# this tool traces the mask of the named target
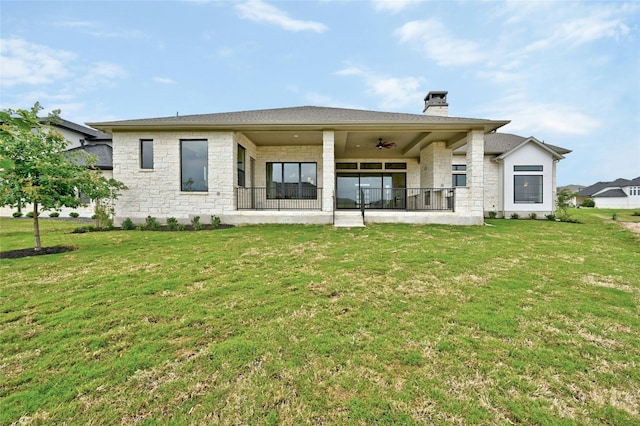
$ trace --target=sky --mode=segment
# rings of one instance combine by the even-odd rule
[[[337,0],[297,1],[248,0],[120,1],[0,1],[0,109],[30,108],[37,100],[46,110],[61,109],[61,117],[77,123],[313,105],[422,114],[425,94],[432,90],[448,90],[449,116],[512,121],[499,131],[527,136],[574,151],[558,163],[558,185],[592,183],[640,176],[640,1],[511,1]]]

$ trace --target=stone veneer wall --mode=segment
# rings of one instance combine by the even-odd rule
[[[430,188],[451,187],[451,177],[452,151],[446,148],[446,142],[433,142],[421,150],[420,155],[420,187],[425,188]]]
[[[236,165],[237,146],[233,132],[183,131],[173,131],[159,132],[115,132],[113,138],[114,178],[123,182],[129,187],[116,202],[116,223],[120,223],[124,218],[130,217],[135,222],[142,222],[149,215],[161,219],[175,217],[182,221],[187,221],[195,215],[201,216],[203,222],[209,221],[211,215],[217,215],[233,209],[234,189],[237,180]],[[208,143],[208,192],[182,192],[180,182],[180,141],[187,139],[206,139]],[[154,169],[140,169],[140,139],[152,139],[154,143]]]

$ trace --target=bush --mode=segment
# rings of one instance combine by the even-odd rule
[[[74,212],[69,213],[69,216],[73,218],[78,218],[80,216],[79,213],[78,213],[74,211]]]
[[[157,229],[160,227],[160,223],[153,217],[149,215],[145,220],[145,225],[147,229]]]
[[[123,220],[122,225],[121,225],[123,229],[128,230],[133,230],[135,227],[135,225],[131,219],[132,218],[127,217],[127,218]]]
[[[52,211],[54,212],[50,212],[48,216],[52,218],[56,218],[59,217],[60,213],[56,211]]]
[[[202,225],[200,222],[200,216],[195,216],[191,219],[191,223],[192,225],[194,230],[200,230],[202,229]]]
[[[631,216],[640,216],[640,212],[635,212],[631,214],[633,215]]]
[[[166,220],[166,221],[168,229],[173,231],[177,229],[178,221],[175,217],[171,217]]]
[[[33,211],[29,211],[26,215],[27,218],[33,218],[34,214]],[[41,212],[38,212],[38,216],[40,216]]]
[[[185,225],[181,223],[178,223],[177,228],[178,231],[184,231],[185,229]]]
[[[497,212],[493,211],[490,211],[489,210],[488,215],[490,219],[495,219],[497,216]]]
[[[15,211],[17,212],[13,212],[13,214],[12,214],[14,218],[19,218],[23,216],[23,213],[19,211]]]
[[[537,214],[535,212],[531,212],[529,215],[529,219],[534,220],[538,219],[537,218]]]
[[[90,226],[85,226],[77,228],[76,228],[71,232],[74,233],[82,233],[93,232],[97,230],[94,226],[88,225]]]
[[[580,205],[582,207],[595,207],[595,201],[592,199],[588,198],[584,200],[583,201]]]
[[[510,219],[519,219],[519,214],[517,213],[512,213],[510,217],[512,218]]]
[[[551,221],[555,221],[556,219],[556,218],[555,214],[550,214],[546,215],[547,220]]]
[[[214,229],[219,227],[221,223],[221,221],[219,217],[217,216],[211,216],[211,224]]]
[[[612,215],[612,220],[615,221],[618,219],[617,213],[615,211]]]

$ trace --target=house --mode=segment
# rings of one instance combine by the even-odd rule
[[[595,207],[604,208],[610,208],[629,209],[640,208],[640,177],[630,180],[620,178],[610,182],[598,182],[581,190],[578,194],[578,202],[580,203],[586,199],[592,199],[595,203]]]
[[[570,204],[573,208],[579,205],[578,198],[577,194],[586,187],[583,185],[569,184],[571,185],[567,185],[563,186],[557,188],[557,191],[566,190],[567,190],[573,195],[570,200]]]
[[[87,124],[113,137],[113,177],[129,187],[116,202],[116,223],[126,218],[141,222],[149,215],[161,219],[175,217],[184,222],[197,215],[204,221],[215,215],[228,224],[264,223],[354,224],[385,222],[478,225],[491,210],[507,216],[514,212],[548,214],[554,211],[556,164],[568,150],[543,143],[532,137],[527,138],[495,132],[510,121],[454,117],[448,115],[447,92],[428,92],[422,115],[312,106],[89,123]]]
[[[59,118],[51,125],[69,142],[68,151],[73,152],[82,150],[96,157],[96,162],[95,166],[100,169],[103,175],[108,178],[113,178],[112,141],[111,136],[94,129],[60,118]],[[60,211],[60,215],[67,217],[73,211],[79,213],[81,217],[91,217],[94,213],[94,206],[90,203],[85,207],[80,207],[72,209],[68,208],[64,208]],[[0,216],[11,216],[16,209],[8,207],[0,207]],[[24,206],[21,211],[31,211],[31,206]],[[48,118],[41,118],[42,123],[48,122]]]

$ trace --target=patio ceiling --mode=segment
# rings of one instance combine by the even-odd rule
[[[427,131],[417,130],[385,130],[345,130],[335,131],[335,156],[341,158],[418,158],[422,148],[435,141],[445,141],[449,147],[454,148],[464,145],[467,132],[455,129]],[[243,134],[257,146],[295,146],[322,145],[323,132],[319,130],[285,130],[263,131],[244,131]],[[380,138],[385,142],[393,142],[395,147],[379,149],[375,146]]]

